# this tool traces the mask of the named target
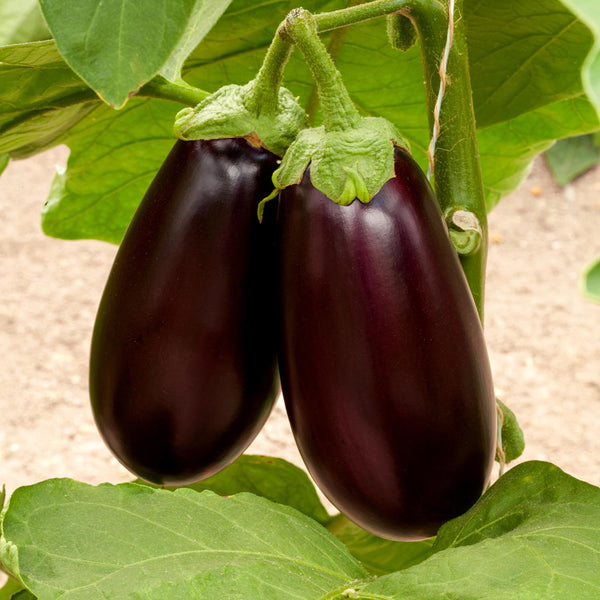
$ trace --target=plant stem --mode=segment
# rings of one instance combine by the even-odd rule
[[[278,28],[259,71],[252,83],[253,91],[246,100],[246,107],[258,115],[261,113],[266,114],[275,113],[279,102],[279,90],[282,82],[284,70],[292,50],[292,45],[284,34],[282,23]]]
[[[319,32],[324,32],[379,17],[410,9],[413,4],[420,0],[374,0],[367,3],[338,10],[313,15]]]
[[[340,73],[335,66],[324,45],[318,37],[314,18],[309,12],[302,9],[296,9],[290,12],[286,20],[286,30],[303,54],[317,84],[323,115],[323,124],[326,131],[340,131],[349,129],[357,125],[360,119],[360,114],[354,105],[344,84]]]
[[[466,43],[462,13],[463,0],[456,0],[454,23],[454,37],[448,60],[447,73],[448,80],[441,110],[439,136],[437,140],[435,155],[434,184],[442,212],[455,209],[471,211],[478,218],[482,237],[479,250],[471,255],[461,256],[461,262],[480,316],[483,322],[484,288],[488,241],[487,226],[487,216],[478,150]],[[423,62],[430,130],[434,127],[434,110],[440,85],[439,62],[445,47],[448,22],[447,7],[434,0],[420,0],[412,3],[410,16],[418,32]]]
[[[334,63],[336,63],[338,56],[344,45],[346,37],[349,31],[348,28],[338,28],[332,35],[328,48],[328,52]],[[319,104],[318,95],[318,91],[315,85],[312,90],[311,94],[307,103],[307,111],[309,125],[314,125],[314,123]],[[356,6],[365,2],[365,0],[349,0],[348,7]]]
[[[181,82],[172,82],[159,75],[155,77],[143,86],[136,95],[154,98],[171,100],[189,106],[195,106],[208,96],[209,92],[190,86],[182,80]]]

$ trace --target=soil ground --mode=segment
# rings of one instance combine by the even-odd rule
[[[600,486],[600,305],[585,301],[579,294],[580,270],[600,252],[600,170],[594,170],[563,189],[554,184],[543,162],[539,160],[521,189],[504,200],[490,215],[491,243],[488,272],[486,316],[486,333],[498,394],[516,413],[526,434],[527,450],[521,460],[539,459],[553,462],[571,474]],[[68,242],[45,237],[39,227],[39,214],[57,164],[66,163],[67,149],[57,148],[33,159],[12,163],[0,179],[0,484],[4,482],[9,493],[19,486],[54,477],[71,477],[90,483],[126,481],[131,477],[113,458],[98,435],[90,412],[87,389],[88,352],[95,312],[116,248],[98,241]],[[283,405],[279,403],[262,433],[248,451],[276,455],[301,464],[288,427]]]

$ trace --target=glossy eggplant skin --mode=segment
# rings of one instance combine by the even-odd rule
[[[128,229],[116,257],[101,300],[93,334],[90,364],[90,394],[94,416],[101,435],[120,462],[135,474],[151,482],[168,485],[188,484],[214,474],[238,457],[258,433],[269,414],[279,387],[276,371],[276,276],[274,219],[259,224],[256,214],[258,202],[272,190],[271,176],[277,165],[276,155],[254,147],[241,138],[204,141],[177,141],[147,192]]]
[[[280,299],[281,321],[279,364],[283,393],[296,442],[307,467],[319,487],[338,509],[363,528],[388,539],[413,540],[431,537],[444,522],[465,512],[480,496],[490,476],[496,445],[496,408],[488,355],[476,309],[428,181],[409,153],[396,148],[395,175],[368,204],[337,205],[313,187],[307,171],[301,183],[283,190],[279,210]]]

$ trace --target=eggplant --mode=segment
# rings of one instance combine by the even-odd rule
[[[420,540],[434,535],[442,523],[465,512],[477,500],[488,483],[495,454],[496,436],[496,407],[489,360],[477,311],[429,183],[415,161],[405,150],[394,149],[394,175],[368,203],[354,202],[347,206],[337,205],[312,185],[308,168],[300,183],[282,190],[278,219],[278,240],[281,326],[279,346],[279,368],[286,407],[298,447],[311,476],[330,501],[351,520],[376,535],[395,540]]]
[[[279,388],[276,366],[276,276],[274,215],[259,224],[256,214],[258,203],[272,190],[271,177],[278,160],[275,155],[240,138],[209,140],[177,141],[140,204],[120,246],[102,296],[93,333],[90,363],[90,394],[94,416],[101,435],[118,460],[133,473],[150,482],[166,485],[191,483],[214,474],[237,458],[256,436],[269,415]]]

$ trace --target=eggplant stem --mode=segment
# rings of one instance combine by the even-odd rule
[[[286,30],[304,56],[316,82],[323,113],[323,124],[326,131],[344,131],[356,127],[360,120],[360,114],[352,101],[343,81],[340,73],[334,64],[324,45],[318,37],[317,26],[314,17],[307,11],[303,9],[295,9],[290,12],[285,22]]]
[[[260,69],[254,80],[249,85],[253,91],[247,97],[245,103],[246,107],[257,115],[264,114],[276,114],[279,102],[279,91],[283,78],[284,70],[292,50],[293,46],[285,34],[283,23],[278,28],[266,54]]]

